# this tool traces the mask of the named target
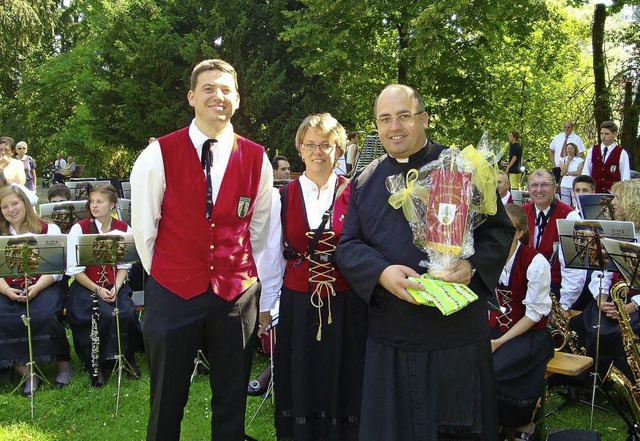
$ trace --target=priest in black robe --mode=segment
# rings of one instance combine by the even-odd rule
[[[389,203],[385,181],[388,176],[407,173],[437,159],[445,147],[426,139],[428,116],[421,98],[414,89],[401,85],[391,85],[384,89],[376,101],[375,110],[378,133],[387,153],[370,164],[354,181],[343,231],[336,254],[338,266],[358,295],[368,304],[369,318],[360,430],[360,439],[370,441],[498,440],[498,429],[495,384],[489,336],[487,299],[493,298],[495,287],[507,258],[515,230],[500,201],[496,214],[491,216],[474,231],[475,253],[467,259],[459,259],[442,280],[467,284],[480,298],[454,314],[445,316],[436,308],[417,304],[406,288],[423,288],[406,278],[428,271],[419,263],[428,261],[428,256],[414,245],[411,229],[401,210],[394,209]]]

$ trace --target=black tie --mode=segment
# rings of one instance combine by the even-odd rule
[[[206,174],[207,186],[207,205],[206,218],[209,219],[211,218],[212,209],[213,205],[212,193],[211,170],[211,166],[213,161],[211,147],[212,144],[218,141],[214,139],[209,139],[205,141],[202,147],[201,160],[202,167]]]
[[[605,162],[608,149],[608,147],[604,147],[602,158],[603,163]]]
[[[541,239],[542,236],[547,223],[547,219],[543,212],[541,210],[538,214],[536,222],[536,226],[538,229],[538,233],[536,239],[535,248],[537,249],[539,246]]]

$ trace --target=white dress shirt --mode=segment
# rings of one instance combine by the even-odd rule
[[[630,179],[630,160],[627,152],[615,143],[607,147],[607,154],[602,157],[603,164],[614,149],[617,148],[621,149],[620,159],[618,165],[621,178],[621,181],[628,180]],[[591,148],[586,155],[585,162],[582,173],[586,175],[592,176],[593,167],[592,160],[592,156],[593,148]],[[605,146],[601,143],[600,148],[603,154]]]
[[[527,284],[527,290],[523,304],[525,307],[525,316],[537,323],[551,311],[551,299],[549,294],[551,281],[551,269],[549,263],[542,254],[538,254],[532,260],[526,272]],[[509,286],[509,281],[515,258],[522,244],[518,243],[516,250],[504,267],[500,277],[499,282],[505,286]]]
[[[141,154],[135,163],[130,177],[133,232],[137,250],[145,271],[150,272],[155,241],[158,233],[158,224],[162,216],[161,209],[166,185],[163,159],[159,142],[154,140]],[[250,238],[254,260],[264,252],[269,235],[269,222],[271,214],[271,192],[273,184],[273,174],[271,165],[265,152],[263,159],[259,187],[253,215],[249,225]],[[212,146],[213,159],[211,167],[212,198],[215,205],[235,140],[233,127],[230,123]],[[201,158],[202,144],[210,138],[199,130],[194,119],[189,127],[189,137],[195,148],[197,156]],[[263,284],[267,283],[264,268],[258,267],[258,276]]]

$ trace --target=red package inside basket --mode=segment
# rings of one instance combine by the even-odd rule
[[[471,183],[471,174],[452,170],[433,170],[432,175],[428,203],[426,230],[426,245],[438,252],[454,256],[459,256],[462,250],[469,206],[469,202]]]

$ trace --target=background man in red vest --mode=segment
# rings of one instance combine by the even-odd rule
[[[144,342],[150,369],[151,408],[146,440],[179,440],[181,422],[188,395],[193,362],[198,349],[204,348],[210,363],[210,382],[212,390],[212,440],[239,441],[243,439],[246,392],[258,319],[260,289],[256,259],[264,251],[268,236],[271,205],[272,169],[263,147],[234,133],[230,120],[240,103],[236,73],[232,66],[221,60],[206,60],[197,65],[192,72],[188,101],[195,111],[195,118],[189,126],[159,138],[145,149],[137,160],[131,173],[132,201],[132,223],[136,245],[144,267],[150,274],[145,290]],[[260,324],[263,330],[270,322],[271,299],[262,298]]]
[[[602,121],[600,129],[601,144],[594,145],[587,154],[583,170],[583,174],[593,177],[596,187],[596,193],[608,193],[615,182],[626,180],[630,179],[630,166],[629,157],[626,151],[615,142],[618,130],[616,124],[611,121]]]

